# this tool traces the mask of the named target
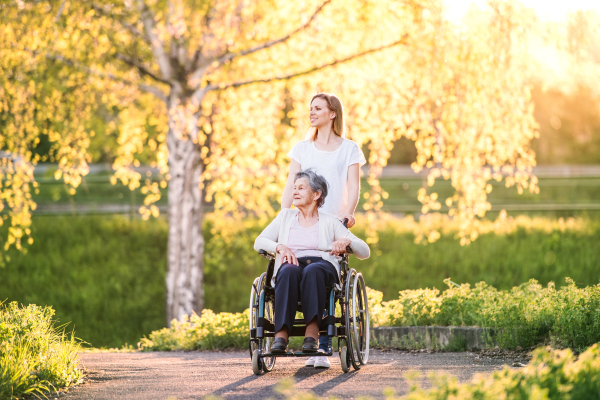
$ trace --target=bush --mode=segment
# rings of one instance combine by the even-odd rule
[[[79,344],[72,336],[68,337],[60,328],[55,328],[52,319],[54,312],[51,308],[32,305],[20,308],[15,301],[6,305],[0,306],[0,399],[16,399],[27,394],[35,394],[42,395],[50,390],[65,388],[78,383],[82,377],[82,373],[78,368],[77,354],[79,349]]]
[[[399,300],[381,301],[383,295],[371,290],[368,296],[372,322],[373,326],[404,326],[427,325],[452,326],[475,326],[495,328],[501,328],[496,339],[502,347],[514,348],[518,345],[525,347],[535,345],[550,339],[555,346],[568,347],[581,351],[600,340],[600,285],[578,288],[572,279],[566,278],[567,285],[557,290],[552,282],[545,289],[537,281],[532,280],[508,291],[498,290],[480,281],[473,289],[469,284],[457,285],[447,279],[445,281],[449,288],[441,294],[438,290],[424,289],[400,291]]]
[[[432,376],[434,383],[434,389],[422,390],[413,386],[410,393],[402,398],[406,400],[495,399],[516,399],[523,400],[532,399],[582,400],[600,398],[600,346],[596,344],[575,358],[571,350],[553,350],[541,348],[534,351],[532,362],[522,369],[515,370],[505,366],[503,370],[495,372],[489,376],[477,376],[468,384],[457,384],[456,378],[447,376],[437,377]]]
[[[200,316],[194,313],[182,322],[173,319],[170,328],[165,328],[151,333],[148,338],[140,339],[140,349],[148,351],[191,350],[207,350],[233,348],[242,349],[248,347],[249,334],[248,311],[241,313],[221,313],[217,314],[205,308]]]

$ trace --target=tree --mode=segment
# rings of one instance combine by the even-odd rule
[[[167,320],[203,309],[203,275],[202,200],[207,199],[222,213],[267,215],[280,195],[287,171],[286,152],[307,127],[301,111],[315,90],[335,91],[343,98],[348,115],[350,137],[370,148],[370,190],[365,208],[373,219],[387,194],[379,187],[377,176],[386,163],[393,141],[403,136],[416,141],[418,153],[415,169],[431,166],[430,181],[440,176],[451,180],[458,192],[449,205],[460,222],[463,243],[475,238],[477,219],[485,215],[487,182],[501,172],[508,175],[507,183],[526,188],[534,159],[527,146],[534,133],[527,87],[518,71],[513,40],[517,13],[512,2],[494,1],[483,25],[472,28],[474,35],[466,37],[444,21],[439,0],[334,0],[295,2],[180,0],[92,1],[47,0],[34,2],[15,1],[3,4],[0,47],[6,56],[0,61],[5,78],[1,83],[8,99],[2,110],[2,148],[20,159],[3,158],[6,184],[2,191],[12,224],[5,244],[20,247],[20,238],[29,236],[30,212],[35,206],[27,192],[34,184],[30,166],[40,160],[31,150],[45,133],[53,144],[52,158],[60,164],[56,175],[75,189],[87,171],[89,134],[85,124],[99,107],[120,110],[111,126],[119,132],[114,178],[133,189],[141,185],[147,196],[140,211],[145,218],[158,215],[159,187],[168,187],[169,213]],[[137,154],[149,151],[154,153],[153,165],[161,171],[161,182],[146,181],[130,167],[138,165]],[[439,208],[436,195],[422,192],[423,212]]]

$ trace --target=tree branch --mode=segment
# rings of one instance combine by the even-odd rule
[[[46,53],[45,57],[49,59],[62,62],[79,70],[88,74],[104,78],[109,78],[109,79],[133,86],[137,86],[139,89],[155,95],[158,98],[166,103],[167,101],[167,95],[161,90],[154,86],[141,83],[136,83],[126,79],[117,76],[113,74],[95,70],[86,66],[85,66],[78,62],[57,54]]]
[[[256,83],[266,83],[274,81],[287,80],[297,77],[309,74],[313,72],[347,62],[357,58],[405,43],[405,40],[409,37],[406,33],[400,40],[377,48],[367,50],[342,59],[318,66],[312,68],[304,71],[283,76],[252,80],[229,83],[230,84],[213,84],[207,85],[205,89],[206,91],[213,90],[221,90],[243,86]]]
[[[116,58],[120,59],[129,65],[137,69],[141,74],[149,77],[160,83],[169,84],[169,82],[163,79],[150,71],[145,67],[138,61],[120,53],[116,53]]]
[[[213,34],[210,32],[209,27],[213,19],[214,13],[214,7],[212,4],[204,16],[203,23],[205,28],[202,34],[202,41],[199,47],[195,52],[192,58],[192,62],[190,64],[191,70],[188,72],[194,71],[191,75],[188,81],[191,86],[196,88],[200,86],[200,79],[204,73],[206,69],[206,67],[203,62],[204,58],[202,52],[204,44],[208,41],[207,38]]]
[[[61,17],[64,10],[64,5],[65,7],[66,0],[63,0],[60,5],[54,20],[54,23],[56,23],[60,18]]]
[[[308,28],[316,17],[322,10],[332,0],[325,0],[315,11],[308,21],[294,31],[285,36],[278,39],[269,41],[257,46],[237,52],[229,53],[224,55],[209,62],[212,66],[216,62],[219,66],[228,61],[232,60],[233,58],[248,55],[261,50],[266,49],[280,43],[284,43],[296,34]]]
[[[142,32],[133,25],[127,22],[122,18],[114,14],[105,11],[104,8],[92,2],[91,6],[95,11],[101,14],[118,22],[121,26],[129,31],[133,35],[141,38],[147,41]]]
[[[145,31],[154,55],[165,80],[171,81],[173,74],[172,67],[168,56],[164,50],[163,44],[158,35],[154,16],[152,12],[146,4],[144,0],[138,0],[138,6],[144,26]]]

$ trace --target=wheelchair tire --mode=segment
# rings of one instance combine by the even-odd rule
[[[251,289],[249,315],[249,326],[251,330],[257,328],[259,315],[260,299],[260,294],[267,284],[266,279],[266,273],[262,273],[254,282]],[[274,368],[276,357],[261,358],[261,367],[264,372],[269,372]],[[265,302],[264,314],[266,319],[274,322],[274,306],[273,301],[269,300]],[[274,338],[272,337],[267,337],[262,340],[262,351],[266,353],[270,352],[270,348]],[[251,339],[249,345],[250,356],[253,357],[254,352],[258,350],[259,339]]]
[[[260,357],[259,356],[258,350],[254,350],[252,356],[252,368],[255,375],[261,375],[262,373],[262,368],[263,370],[262,364],[263,364]]]
[[[340,360],[342,369],[344,373],[348,373],[350,370],[350,361],[348,355],[348,350],[346,346],[343,346],[340,350]]]
[[[354,269],[350,269],[347,275],[345,291],[345,299],[346,305],[345,320],[347,335],[347,344],[350,360],[354,369],[358,370],[368,361],[369,345],[369,332],[368,305],[366,295],[366,288],[362,274],[358,273]]]
[[[353,335],[354,339],[353,348],[355,348],[361,365],[365,365],[368,361],[370,344],[370,325],[367,294],[366,287],[362,274],[359,273],[355,276],[353,288],[353,301],[352,303],[354,308],[352,312],[354,330]]]
[[[249,329],[251,330],[257,328],[258,314],[258,310],[260,297],[260,293],[265,282],[266,278],[266,273],[264,273],[260,276],[255,279],[251,288],[249,308]],[[255,339],[250,339],[249,348],[249,353],[251,358],[253,357],[253,353],[258,347],[258,341]]]

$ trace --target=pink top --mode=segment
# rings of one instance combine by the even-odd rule
[[[312,226],[304,229],[298,222],[298,217],[296,214],[290,228],[287,245],[297,258],[302,257],[319,257],[321,256],[317,250],[319,243],[319,221]]]

